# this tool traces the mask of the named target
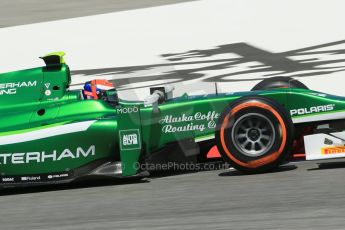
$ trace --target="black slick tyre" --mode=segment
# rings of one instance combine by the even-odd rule
[[[231,164],[235,168],[240,171],[246,173],[257,173],[270,171],[280,165],[287,157],[292,146],[294,127],[291,119],[287,111],[282,105],[271,99],[259,96],[251,96],[238,99],[229,104],[222,113],[218,121],[215,134],[217,147],[224,160]]]
[[[290,77],[287,77],[280,76],[276,77],[273,77],[263,80],[256,85],[250,91],[263,90],[278,88],[293,88],[308,89],[308,87],[301,82],[297,80]]]

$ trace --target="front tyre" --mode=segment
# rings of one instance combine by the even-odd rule
[[[290,116],[284,107],[278,103],[268,98],[256,96],[241,98],[231,103],[223,112],[218,122],[216,129],[216,138],[217,146],[222,157],[236,169],[245,173],[256,173],[269,171],[278,166],[286,159],[293,142],[293,125]]]

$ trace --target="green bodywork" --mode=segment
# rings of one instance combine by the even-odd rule
[[[214,138],[215,127],[220,114],[229,103],[243,96],[258,95],[270,98],[284,105],[287,110],[291,112],[293,120],[297,122],[305,117],[319,116],[318,120],[327,119],[326,115],[345,112],[345,102],[344,98],[316,92],[309,90],[284,88],[264,91],[243,92],[213,95],[190,96],[186,95],[166,101],[158,105],[159,111],[155,113],[152,106],[146,106],[140,101],[129,102],[120,100],[118,106],[114,107],[101,100],[83,100],[80,90],[67,90],[70,83],[70,72],[68,67],[62,59],[58,65],[0,74],[0,171],[2,176],[23,175],[30,175],[63,172],[76,169],[98,160],[120,161],[122,166],[122,176],[132,176],[138,173],[137,163],[164,148],[167,144],[191,139],[197,142]]]

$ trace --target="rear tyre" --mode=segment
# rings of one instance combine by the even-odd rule
[[[264,90],[276,88],[295,88],[308,89],[308,87],[301,82],[297,80],[290,77],[286,77],[278,76],[279,77],[274,77],[263,80],[253,87],[251,91],[260,90]]]
[[[240,171],[246,173],[257,173],[270,171],[280,165],[286,158],[292,145],[293,139],[293,124],[288,113],[282,105],[268,98],[257,96],[250,96],[241,98],[231,103],[223,112],[217,124],[216,131],[216,141],[218,149],[224,160],[231,164],[235,168]]]

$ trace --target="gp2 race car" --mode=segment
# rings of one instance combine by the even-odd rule
[[[202,161],[208,150],[215,145],[225,161],[230,163],[234,168],[246,173],[255,173],[269,171],[283,163],[295,148],[305,148],[307,160],[345,157],[345,129],[343,120],[345,119],[345,98],[309,90],[305,85],[298,81],[287,77],[275,77],[263,80],[249,92],[226,93],[210,95],[172,97],[173,87],[166,86],[150,88],[151,95],[143,101],[126,101],[118,98],[116,89],[109,82],[96,80],[87,83],[83,90],[68,90],[71,79],[69,67],[65,64],[62,53],[53,53],[42,58],[47,64],[43,67],[0,74],[0,158],[1,186],[34,185],[69,182],[89,176],[132,177],[148,176],[139,166],[148,162],[177,161]]]

